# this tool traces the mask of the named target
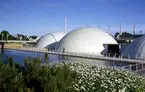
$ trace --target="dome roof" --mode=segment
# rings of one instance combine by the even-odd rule
[[[103,50],[105,49],[103,45],[104,44],[117,44],[117,43],[113,37],[107,33],[105,32],[100,29],[96,28],[84,27],[86,28],[80,28],[73,31],[72,31],[66,35],[60,40],[58,45],[57,48],[58,51],[63,52],[65,51],[66,52],[84,53],[94,53],[100,55]]]
[[[135,40],[124,49],[121,53],[122,55],[123,53],[123,57],[137,58],[140,59],[145,59],[145,36],[141,36],[143,37],[140,37]]]
[[[49,45],[54,43],[60,41],[60,39],[66,34],[63,32],[51,32],[53,33],[49,33],[41,37],[38,41],[36,47],[41,48],[45,48]]]

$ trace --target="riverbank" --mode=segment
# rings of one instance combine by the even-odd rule
[[[21,43],[6,43],[4,44],[5,48],[22,48],[23,46],[23,44]]]
[[[5,49],[16,50],[26,51],[39,52],[48,52],[48,50],[44,48],[40,48],[30,47],[5,47]]]

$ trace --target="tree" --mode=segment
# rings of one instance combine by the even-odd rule
[[[2,39],[5,40],[16,40],[16,38],[11,35],[8,31],[5,30],[1,31],[0,38],[1,41]],[[2,36],[3,36],[3,37],[2,38]]]

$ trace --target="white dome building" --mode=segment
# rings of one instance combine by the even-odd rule
[[[54,44],[59,41],[61,40],[59,39],[62,39],[64,37],[65,33],[63,32],[51,32],[53,33],[49,33],[41,37],[38,41],[36,47],[39,48],[46,48],[50,45]]]
[[[124,49],[123,50],[121,53],[123,56],[124,57],[128,57],[136,59],[144,59],[145,61],[145,36],[141,36],[143,37],[140,37],[135,40]]]
[[[57,46],[57,51],[62,52],[68,52],[79,53],[94,54],[101,55],[101,51],[102,53],[105,49],[104,44],[117,44],[117,43],[113,37],[107,33],[103,31],[102,30],[97,28],[86,27],[84,28],[80,28],[73,31],[72,31],[63,37],[59,42]]]

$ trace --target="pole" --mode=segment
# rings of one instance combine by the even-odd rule
[[[67,17],[65,17],[65,34],[67,31]]]
[[[3,54],[4,50],[4,42],[2,42],[1,45],[1,51]]]
[[[133,35],[135,35],[136,31],[135,32],[136,28],[135,26],[136,26],[134,22],[133,24]]]
[[[122,35],[122,25],[120,23],[120,35]]]

